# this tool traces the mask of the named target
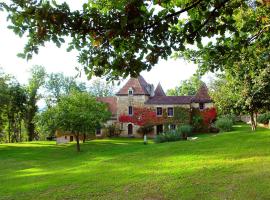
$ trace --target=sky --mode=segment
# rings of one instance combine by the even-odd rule
[[[27,61],[21,58],[17,57],[17,54],[23,51],[23,48],[27,41],[26,37],[21,38],[13,33],[14,32],[6,27],[10,24],[6,20],[6,14],[0,11],[0,67],[4,69],[4,72],[14,75],[19,82],[23,84],[26,84],[29,77],[29,69],[34,65],[43,65],[48,73],[55,72],[62,72],[68,76],[75,76],[77,72],[74,67],[80,67],[80,65],[77,61],[78,52],[74,51],[70,52],[66,52],[66,45],[62,45],[61,48],[56,47],[53,43],[46,43],[45,47],[40,47],[39,54],[33,56],[33,60]],[[187,79],[195,73],[197,69],[197,65],[188,62],[181,59],[168,59],[167,61],[161,60],[154,66],[150,72],[143,71],[141,74],[147,82],[156,85],[160,82],[165,91],[178,85],[179,85],[180,81]],[[66,0],[72,9],[81,9],[83,3],[88,0]],[[91,84],[91,81],[87,80],[83,73],[80,80]],[[203,77],[203,81],[208,82],[209,78],[209,75]],[[63,0],[57,0],[60,3],[65,1]]]

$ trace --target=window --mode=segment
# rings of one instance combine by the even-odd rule
[[[174,111],[172,107],[169,107],[168,110],[168,117],[173,117],[174,115]]]
[[[133,108],[134,107],[130,106],[128,108],[128,113],[129,115],[133,115]]]
[[[100,135],[101,133],[101,128],[97,128],[96,131],[96,135]]]
[[[128,93],[129,96],[133,95],[133,89],[131,88],[129,88]]]
[[[65,136],[65,139],[67,139],[67,136]]]
[[[157,108],[156,112],[157,116],[162,116],[162,108],[161,107],[157,107]]]
[[[199,109],[202,110],[204,109],[204,103],[199,103]]]
[[[169,129],[172,130],[176,130],[176,125],[174,124],[170,124]]]

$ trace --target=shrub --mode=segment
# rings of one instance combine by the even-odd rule
[[[187,138],[187,137],[191,136],[193,128],[192,126],[188,125],[184,125],[179,128],[179,132],[181,133],[183,139],[186,140]]]
[[[112,125],[108,125],[105,130],[107,138],[108,137],[112,137],[119,136],[121,132],[118,126],[117,126],[113,124]]]
[[[270,112],[269,112],[267,113],[266,113],[259,115],[257,121],[260,123],[264,124],[268,124],[270,119]]]
[[[232,130],[233,122],[230,118],[224,117],[220,118],[215,122],[216,127],[221,131],[225,132],[230,131]]]
[[[178,141],[182,139],[181,134],[177,131],[168,131],[170,132],[162,133],[156,136],[157,137],[153,140],[157,143],[162,143],[167,142]]]
[[[231,120],[232,120],[233,124],[235,124],[237,120],[235,119],[237,118],[235,114],[225,114],[227,115],[222,115],[221,119],[222,118],[227,118]]]

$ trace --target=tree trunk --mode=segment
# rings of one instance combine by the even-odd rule
[[[77,151],[80,152],[80,148],[79,137],[79,132],[76,133],[76,138],[77,146],[76,144],[77,148]]]
[[[84,132],[83,137],[83,143],[85,143],[86,139],[86,134]]]
[[[19,142],[23,141],[22,140],[21,136],[22,128],[22,120],[20,118],[19,125]]]
[[[28,139],[29,141],[33,141],[35,133],[34,134],[35,128],[35,126],[31,121],[28,125]]]
[[[254,113],[252,110],[250,113],[251,123],[252,132],[253,131],[257,130],[256,129],[256,121],[254,119]]]
[[[11,141],[11,132],[10,121],[9,119],[8,126],[8,140],[10,144]]]

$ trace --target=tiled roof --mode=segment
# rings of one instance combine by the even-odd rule
[[[139,78],[130,78],[126,84],[122,87],[116,95],[128,95],[128,91],[131,87],[133,90],[133,95],[150,95],[146,88],[148,85],[148,84],[142,76],[137,77]]]
[[[189,104],[191,103],[194,96],[155,96],[151,98],[149,98],[149,100],[144,104],[155,104],[166,105],[183,104]]]
[[[117,98],[115,97],[98,97],[97,100],[98,101],[102,102],[107,104],[109,109],[112,114],[112,116],[116,116],[117,112]]]
[[[211,98],[208,93],[208,89],[205,83],[202,83],[196,95],[194,96],[193,101],[193,102],[200,103],[207,103],[212,102]]]
[[[156,88],[154,94],[154,96],[166,96],[166,95],[160,83],[159,83]]]

